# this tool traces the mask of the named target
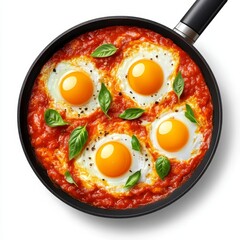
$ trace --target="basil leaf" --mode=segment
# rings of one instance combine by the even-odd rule
[[[70,136],[69,143],[69,159],[71,160],[80,153],[87,140],[88,137],[88,133],[86,129],[86,126],[82,127],[83,126],[78,126],[80,127],[75,128],[72,132]]]
[[[137,184],[137,183],[139,180],[141,176],[141,170],[140,170],[136,172],[130,176],[129,177],[124,187],[126,188],[130,188]]]
[[[102,82],[101,87],[98,98],[99,103],[102,110],[105,114],[105,115],[109,117],[107,113],[110,107],[112,100],[111,94],[110,93],[106,86]]]
[[[93,51],[91,55],[92,57],[99,58],[108,57],[114,54],[117,50],[117,48],[112,44],[104,44],[98,47]]]
[[[164,156],[162,156],[158,158],[155,163],[155,167],[157,172],[159,176],[162,180],[167,176],[170,170],[170,162],[168,158]]]
[[[180,71],[179,71],[175,78],[174,82],[173,83],[173,89],[176,94],[178,97],[179,100],[182,93],[183,93],[184,87],[184,80]]]
[[[186,104],[186,110],[185,115],[191,122],[199,124],[198,123],[198,122],[195,117],[194,114],[194,113],[190,105]]]
[[[78,186],[74,180],[73,179],[69,171],[66,171],[64,175],[65,175],[65,178],[68,183],[75,184],[77,186]]]
[[[137,137],[134,135],[133,134],[131,141],[132,149],[137,150],[135,151],[140,151],[141,150],[141,146],[139,141]]]
[[[127,120],[131,120],[139,118],[144,112],[144,110],[139,108],[130,108],[128,109],[127,109],[122,113],[118,116],[121,118]]]
[[[54,127],[67,125],[69,124],[63,120],[61,116],[56,110],[52,109],[47,109],[44,114],[44,118],[47,125],[51,127]]]

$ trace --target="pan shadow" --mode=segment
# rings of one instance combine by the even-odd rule
[[[222,95],[223,107],[224,111],[222,131],[219,144],[217,150],[209,167],[203,176],[191,190],[178,200],[167,207],[159,211],[143,216],[126,219],[114,219],[97,217],[79,212],[78,212],[71,208],[72,214],[77,220],[84,218],[84,222],[88,222],[94,230],[100,229],[102,231],[111,229],[112,232],[122,229],[130,233],[140,233],[146,229],[150,230],[152,229],[161,228],[173,221],[177,221],[190,213],[197,207],[201,207],[202,203],[207,200],[208,196],[212,190],[218,183],[218,179],[222,177],[225,169],[228,163],[226,160],[231,148],[231,141],[229,141],[234,130],[231,123],[231,118],[227,118],[227,116],[231,116],[231,109],[230,102],[228,102],[227,96]],[[217,80],[224,81],[224,74],[222,78]]]

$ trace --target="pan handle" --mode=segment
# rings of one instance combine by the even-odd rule
[[[228,0],[197,0],[188,11],[185,15],[180,21],[174,29],[177,33],[184,37],[186,40],[192,44],[195,42],[208,25],[227,1]]]

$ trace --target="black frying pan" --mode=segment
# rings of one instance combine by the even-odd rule
[[[186,193],[200,178],[210,163],[217,147],[221,131],[222,119],[222,108],[219,90],[213,74],[206,62],[197,50],[192,45],[222,7],[228,0],[197,0],[175,28],[172,30],[158,23],[149,20],[133,17],[109,17],[92,20],[78,25],[67,31],[58,37],[47,46],[37,58],[28,72],[23,84],[20,94],[18,106],[18,127],[21,143],[26,156],[31,166],[36,174],[42,182],[53,194],[66,203],[79,210],[98,216],[120,218],[139,216],[158,210],[172,203]],[[122,25],[135,26],[149,29],[158,33],[171,40],[189,54],[191,58],[195,61],[201,70],[211,94],[214,108],[213,123],[213,133],[209,149],[200,164],[194,172],[190,179],[172,193],[169,197],[154,203],[134,209],[120,210],[113,210],[97,208],[81,202],[73,198],[56,186],[49,178],[46,172],[39,163],[36,157],[30,141],[27,125],[28,104],[31,92],[34,82],[41,70],[44,64],[51,58],[54,53],[60,49],[67,43],[76,37],[87,32],[106,27],[116,25]]]

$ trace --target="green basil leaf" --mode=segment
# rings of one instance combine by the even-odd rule
[[[72,132],[70,136],[69,143],[69,159],[71,160],[80,153],[87,140],[88,136],[88,133],[86,129],[86,126],[80,126],[76,128],[72,131]]]
[[[176,94],[178,97],[179,100],[182,93],[183,93],[184,87],[184,80],[180,71],[179,71],[175,78],[174,82],[173,83],[173,89]]]
[[[141,170],[140,170],[136,172],[130,176],[129,177],[125,185],[125,188],[130,188],[137,184],[141,176]]]
[[[168,158],[164,156],[162,156],[158,158],[155,163],[155,167],[157,172],[159,176],[162,180],[167,176],[170,170],[170,162]]]
[[[77,186],[76,182],[74,181],[69,171],[66,171],[64,175],[65,175],[65,178],[68,183],[75,184]]]
[[[117,50],[117,48],[112,44],[104,44],[98,47],[93,51],[91,55],[92,57],[99,58],[108,57],[114,54]]]
[[[51,127],[64,126],[69,124],[63,120],[61,116],[56,110],[52,109],[47,109],[44,114],[44,118],[47,125]]]
[[[186,110],[185,115],[191,122],[199,124],[198,123],[198,122],[195,117],[194,114],[194,113],[190,105],[186,104]]]
[[[127,109],[122,113],[118,116],[121,118],[127,120],[131,120],[139,118],[144,112],[144,110],[139,108],[130,108],[128,109]]]
[[[100,106],[102,110],[105,114],[105,115],[109,117],[107,113],[110,107],[112,100],[111,94],[110,93],[106,86],[105,86],[103,82],[101,85],[100,93],[99,91],[98,99]]]
[[[139,141],[137,137],[134,135],[133,134],[131,141],[132,149],[137,150],[135,151],[140,151],[141,150],[141,146]]]

